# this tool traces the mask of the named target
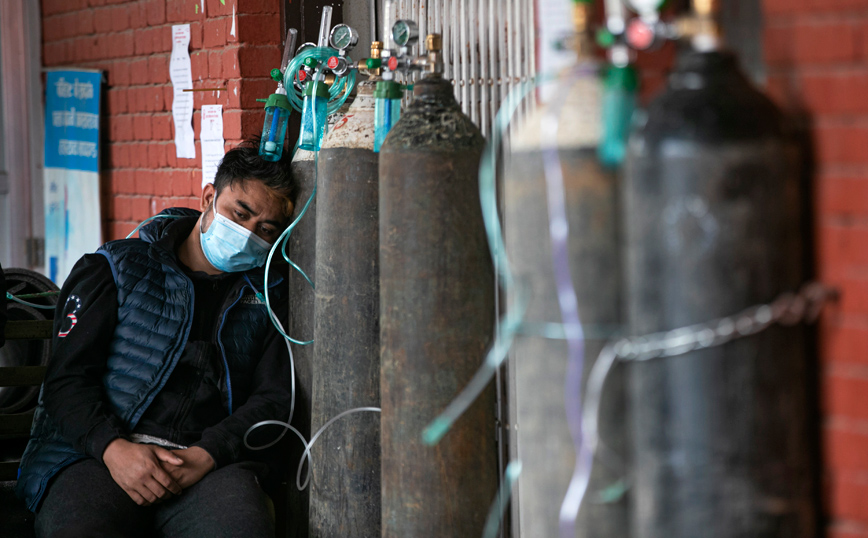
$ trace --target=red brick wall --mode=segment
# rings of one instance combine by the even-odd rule
[[[204,15],[201,0],[42,0],[43,63],[45,67],[73,66],[105,70],[107,77],[107,101],[102,166],[103,207],[107,239],[125,237],[140,221],[171,205],[198,208],[201,185],[200,109],[203,104],[223,104],[225,140],[227,150],[243,138],[261,132],[263,113],[257,98],[267,98],[276,86],[269,76],[270,69],[279,65],[281,51],[279,0],[222,0],[205,0]],[[227,88],[223,92],[195,92],[193,122],[196,139],[196,159],[176,159],[172,115],[173,89],[168,75],[172,24],[191,24],[190,53],[194,88]],[[235,35],[230,35],[235,7]]]
[[[765,23],[765,54],[769,77],[768,89],[785,109],[806,111],[811,119],[817,165],[814,184],[816,259],[820,279],[841,288],[843,294],[840,304],[828,311],[821,322],[821,383],[823,395],[824,501],[830,538],[868,537],[868,0],[763,0]]]

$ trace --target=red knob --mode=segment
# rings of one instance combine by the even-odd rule
[[[639,19],[633,19],[629,24],[626,31],[626,36],[627,40],[632,47],[638,50],[644,50],[650,47],[653,43],[655,38],[654,31],[649,25]]]

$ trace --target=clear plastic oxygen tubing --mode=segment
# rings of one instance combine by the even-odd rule
[[[521,330],[528,302],[528,289],[525,283],[515,281],[510,269],[497,210],[496,185],[496,174],[497,160],[503,134],[509,126],[511,119],[521,102],[537,87],[554,80],[560,79],[562,74],[539,74],[537,79],[517,86],[508,96],[495,117],[495,125],[481,160],[479,173],[480,195],[483,216],[488,242],[495,268],[501,280],[504,292],[514,291],[515,299],[499,323],[494,342],[480,368],[468,384],[448,406],[422,431],[423,442],[430,445],[436,444],[486,387],[506,357],[515,337]],[[583,64],[574,68],[577,74],[586,75],[596,71]]]
[[[362,412],[381,412],[380,408],[374,407],[361,407],[345,410],[329,420],[312,436],[310,442],[306,441],[302,433],[290,424],[294,415],[295,401],[295,370],[294,359],[290,343],[294,343],[298,345],[310,345],[313,341],[299,341],[289,336],[271,308],[267,285],[266,284],[263,294],[269,316],[276,329],[286,341],[287,349],[289,354],[292,379],[292,393],[289,417],[286,422],[275,420],[265,420],[252,425],[245,433],[243,440],[244,445],[251,450],[261,450],[271,447],[280,441],[287,431],[292,431],[304,446],[305,450],[300,459],[296,475],[296,487],[300,491],[306,488],[310,481],[311,465],[307,465],[307,472],[302,482],[302,474],[305,462],[311,460],[311,450],[316,441],[323,432],[336,421],[350,414]],[[314,284],[304,271],[290,260],[286,248],[290,236],[293,230],[309,208],[316,195],[318,175],[318,149],[314,154],[314,185],[310,196],[300,213],[275,242],[272,246],[266,261],[264,278],[267,284],[272,258],[277,250],[281,249],[284,259],[305,278],[313,289]],[[284,430],[276,439],[264,445],[258,446],[252,446],[248,440],[250,435],[254,430],[268,425],[283,426]],[[299,149],[297,142],[292,154]],[[316,117],[314,116],[314,131],[316,131]],[[312,96],[315,105],[316,96],[314,92]]]
[[[497,497],[492,505],[487,518],[483,533],[483,538],[496,538],[500,523],[503,519],[503,515],[510,498],[513,485],[517,481],[521,471],[522,465],[520,461],[514,460],[509,463],[505,470],[505,477],[500,486]]]
[[[482,212],[489,246],[495,269],[499,274],[504,291],[516,291],[514,303],[499,322],[499,329],[482,365],[465,388],[422,432],[423,442],[429,445],[437,444],[448,431],[457,418],[466,410],[485,388],[508,353],[518,329],[522,322],[527,305],[526,286],[516,286],[506,254],[497,208],[496,185],[496,172],[498,153],[501,145],[502,133],[506,131],[513,115],[522,101],[542,82],[538,80],[521,84],[509,93],[506,100],[497,113],[491,139],[487,144],[480,163],[479,184]]]
[[[338,50],[328,47],[312,47],[302,51],[291,60],[283,75],[284,79],[283,84],[292,107],[301,113],[303,105],[303,97],[295,82],[302,83],[298,79],[298,73],[303,66],[306,59],[313,58],[324,65],[330,58],[339,54]],[[327,108],[327,114],[333,114],[346,102],[355,86],[356,76],[356,70],[352,69],[347,75],[338,78],[334,84],[329,88],[330,99]],[[347,61],[352,63],[351,57],[347,56]],[[315,73],[314,80],[318,77],[319,73]]]
[[[293,230],[297,225],[301,218],[305,215],[316,195],[318,175],[318,151],[314,151],[314,184],[311,194],[300,213],[274,243],[267,257],[264,273],[265,283],[269,282],[268,277],[272,260],[276,251],[280,249],[285,260],[304,277],[307,282],[315,289],[315,284],[301,268],[291,261],[286,250],[289,238]],[[264,299],[269,316],[275,328],[287,341],[299,345],[311,345],[314,340],[301,341],[289,336],[285,331],[272,311],[267,283],[263,291]],[[313,118],[313,130],[317,133],[317,119],[314,113]],[[317,97],[314,91],[312,98],[312,105],[315,109]],[[314,74],[314,80],[316,81],[321,70],[317,70]],[[297,142],[292,155],[298,150],[299,143]],[[291,69],[287,69],[288,74]]]
[[[160,214],[149,217],[138,224],[124,239],[129,239],[139,231],[141,227],[153,220],[160,218],[174,219],[181,218],[181,215],[166,215]]]
[[[268,448],[279,442],[284,436],[287,431],[291,431],[298,437],[305,449],[300,459],[296,474],[296,487],[300,491],[306,488],[310,480],[310,463],[307,467],[307,474],[302,482],[302,472],[305,462],[311,460],[311,450],[317,439],[328,427],[341,418],[350,414],[360,412],[380,412],[380,408],[372,407],[363,407],[355,408],[344,411],[327,421],[312,437],[310,443],[306,441],[302,433],[290,424],[294,415],[296,390],[295,389],[295,371],[294,358],[289,339],[285,338],[289,355],[292,380],[291,391],[291,402],[289,416],[286,422],[275,420],[269,420],[261,421],[251,426],[245,433],[243,440],[244,445],[249,449],[254,451]],[[284,430],[271,442],[258,446],[254,446],[249,443],[249,436],[254,430],[269,425],[283,426]],[[279,326],[279,330],[284,331],[278,319],[273,320]]]
[[[582,438],[581,386],[584,361],[584,337],[580,320],[577,295],[573,283],[569,260],[569,230],[566,208],[562,165],[560,160],[558,144],[559,116],[570,90],[589,72],[579,65],[571,72],[568,81],[558,89],[553,104],[542,117],[541,141],[549,218],[549,231],[551,242],[553,267],[558,299],[568,347],[568,363],[565,381],[565,407],[568,424],[575,449],[576,462],[571,480],[560,510],[559,519],[560,538],[574,538],[576,521],[581,503],[589,484],[592,455]]]

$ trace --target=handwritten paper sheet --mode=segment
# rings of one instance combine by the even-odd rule
[[[224,147],[222,105],[203,105],[201,112],[201,130],[200,137],[202,149],[202,186],[214,182],[217,168],[224,155]]]
[[[173,116],[175,132],[176,158],[195,159],[195,151],[194,134],[192,125],[193,107],[193,92],[184,92],[183,89],[192,89],[192,75],[190,55],[188,50],[191,36],[190,24],[173,25],[173,45],[170,63],[170,76],[173,86]]]

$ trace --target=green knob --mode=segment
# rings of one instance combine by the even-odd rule
[[[283,75],[279,68],[275,68],[271,70],[270,75],[273,80],[277,82],[282,82],[283,78]]]
[[[600,29],[596,35],[596,41],[598,45],[602,48],[609,48],[615,43],[615,38],[613,34],[607,29]]]
[[[315,68],[318,66],[318,62],[315,58],[311,57],[309,57],[304,60],[304,65],[310,68]]]
[[[371,58],[370,58],[366,60],[366,65],[367,69],[376,69],[381,67],[382,65],[382,60],[378,58],[377,59]]]

